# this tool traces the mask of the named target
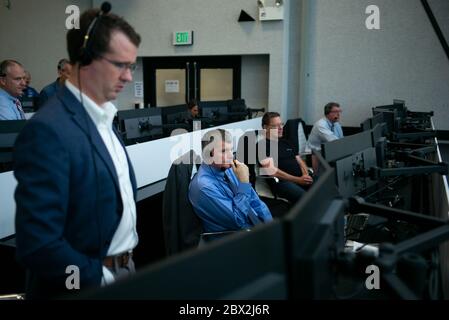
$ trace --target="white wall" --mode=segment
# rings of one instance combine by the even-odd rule
[[[242,76],[241,83],[241,96],[245,99],[246,105],[250,108],[265,108],[267,111],[268,105],[269,70],[269,55],[256,55],[258,56],[251,55],[251,56],[242,56],[242,65],[241,72]]]
[[[416,110],[432,110],[436,112],[435,122],[438,129],[449,130],[449,63],[419,0],[340,0],[336,1],[322,0],[304,0],[304,17],[301,80],[301,114],[310,124],[322,116],[324,105],[333,99],[341,103],[344,111],[342,125],[358,126],[363,119],[371,115],[371,107],[384,104],[391,104],[394,98],[404,99],[410,108]],[[365,10],[367,6],[375,3],[380,9],[381,30],[367,30],[365,26],[366,15]]]
[[[15,59],[22,63],[31,73],[32,77],[32,81],[31,85],[39,91],[46,85],[54,81],[57,76],[57,63],[62,58],[67,57],[66,44],[65,38],[67,31],[65,24],[66,18],[69,16],[65,13],[66,7],[73,4],[78,6],[82,12],[91,6],[91,0],[11,0],[11,8],[9,11],[4,5],[4,1],[0,1],[0,61],[7,59]]]
[[[428,0],[429,6],[430,6],[437,21],[441,30],[445,37],[447,43],[448,41],[449,43],[449,1],[445,0]]]

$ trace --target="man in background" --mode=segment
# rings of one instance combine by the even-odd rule
[[[26,80],[25,71],[21,64],[14,60],[5,60],[0,63],[0,120],[25,120],[25,115],[19,98],[22,94],[26,86]]]
[[[70,62],[66,59],[61,59],[58,63],[57,67],[58,77],[54,82],[46,86],[41,90],[40,95],[40,101],[38,105],[43,106],[46,101],[54,95],[64,86],[65,80],[69,78],[71,71],[71,67]]]
[[[312,185],[313,179],[309,174],[308,167],[298,154],[295,154],[295,150],[288,140],[283,139],[283,124],[279,113],[275,112],[266,112],[262,119],[262,127],[265,133],[265,138],[258,142],[256,150],[260,150],[259,155],[265,154],[266,158],[260,159],[260,165],[263,167],[273,166],[277,169],[270,176],[278,178],[278,183],[271,179],[269,181],[270,187],[275,194],[288,200],[291,204],[295,204],[305,193],[307,189]]]
[[[228,131],[217,129],[208,132],[202,137],[203,161],[189,188],[189,198],[195,212],[202,221],[204,232],[214,232],[233,231],[250,228],[260,223],[265,223],[272,220],[272,216],[266,204],[261,201],[249,182],[249,170],[245,164],[233,159],[232,144],[232,138]]]

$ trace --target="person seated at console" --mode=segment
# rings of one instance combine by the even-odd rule
[[[331,102],[326,104],[324,108],[324,117],[317,121],[314,125],[309,136],[308,142],[308,146],[311,150],[320,151],[321,149],[321,144],[343,138],[344,137],[342,128],[339,122],[342,110],[339,104],[335,102]],[[312,155],[312,165],[314,170],[318,169],[317,159]]]
[[[199,108],[198,104],[196,100],[190,100],[187,105],[188,110],[186,119],[191,121],[199,118]]]
[[[233,159],[232,140],[230,133],[222,129],[208,131],[202,138],[203,161],[196,175],[191,182],[189,188],[189,199],[195,212],[202,221],[203,232],[215,232],[232,231],[250,228],[257,224],[272,221],[272,215],[266,204],[261,201],[249,182],[249,170],[245,164]]]
[[[343,133],[342,128],[339,122],[342,110],[339,104],[334,102],[329,102],[324,108],[324,117],[317,121],[314,125],[309,136],[308,143],[310,149],[315,150],[321,150],[321,144],[343,138]]]
[[[277,182],[273,179],[269,179],[269,184],[273,192],[277,195],[288,200],[292,204],[296,203],[304,194],[309,187],[313,184],[313,179],[305,162],[301,159],[300,155],[295,154],[294,149],[288,140],[283,139],[283,124],[279,113],[275,112],[266,112],[262,119],[262,127],[264,130],[265,138],[258,142],[257,146],[259,162],[262,168],[275,167],[275,171],[271,170],[267,170],[267,175],[278,178]]]

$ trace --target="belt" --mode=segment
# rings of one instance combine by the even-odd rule
[[[112,256],[108,256],[103,259],[103,265],[107,267],[107,268],[114,269],[115,266],[119,268],[123,268],[128,266],[129,261],[132,257],[132,251],[130,251],[118,255]]]

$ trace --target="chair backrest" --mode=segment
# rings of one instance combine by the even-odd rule
[[[188,194],[189,186],[195,167],[201,163],[201,158],[192,150],[173,162],[167,177],[166,185],[163,196],[163,224],[165,243],[167,254],[170,255],[184,251],[190,248],[197,247],[202,229],[202,223],[195,213],[188,198]]]
[[[238,142],[237,149],[237,153],[236,157],[238,161],[242,162],[248,166],[249,170],[250,180],[251,185],[255,188],[256,178],[256,168],[258,151],[257,148],[257,143],[260,138],[260,130],[251,130],[245,132],[240,138]]]
[[[295,119],[289,119],[286,123],[284,127],[284,138],[289,141],[294,148],[295,154],[302,154],[306,153],[307,142],[306,127],[306,123],[300,118]]]

